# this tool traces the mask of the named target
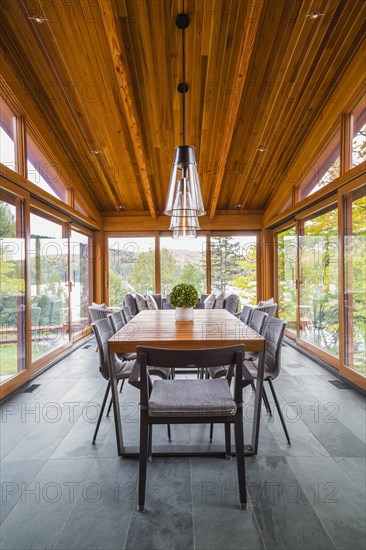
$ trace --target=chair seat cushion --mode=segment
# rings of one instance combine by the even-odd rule
[[[228,384],[225,379],[207,379],[203,380],[158,380],[154,382],[152,392],[149,401],[149,407],[148,414],[151,416],[163,416],[179,417],[200,416],[205,417],[234,415],[236,412],[236,404],[233,398]]]
[[[129,378],[129,377],[132,372],[135,362],[134,360],[128,361],[121,361],[120,359],[116,358],[115,362],[115,366],[116,376],[118,380],[123,379]]]

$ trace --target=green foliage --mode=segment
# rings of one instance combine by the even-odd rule
[[[240,254],[240,244],[232,239],[232,237],[213,237],[211,240],[211,262],[212,284],[213,287],[218,289],[225,294],[228,285],[232,280],[240,274],[240,266],[238,262]]]
[[[170,296],[170,302],[173,307],[177,307],[188,308],[193,307],[197,304],[198,298],[198,293],[196,289],[192,284],[181,283],[173,287]]]
[[[10,208],[8,204],[4,202],[0,201],[0,238],[4,238],[15,237],[16,235],[15,217],[12,213]]]
[[[137,256],[132,272],[129,278],[130,285],[132,285],[136,292],[141,293],[153,292],[155,287],[155,250],[151,250],[146,252],[140,252]]]

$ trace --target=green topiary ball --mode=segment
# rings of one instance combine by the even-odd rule
[[[198,298],[198,292],[192,284],[181,283],[173,287],[170,296],[170,302],[173,307],[185,308],[189,308],[193,307],[197,304]]]

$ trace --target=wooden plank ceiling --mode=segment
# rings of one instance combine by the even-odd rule
[[[149,212],[153,218],[160,215],[164,206],[174,148],[182,141],[181,97],[176,88],[181,79],[181,32],[175,27],[175,16],[183,10],[182,0],[14,0],[1,3],[1,47],[49,125],[56,133],[62,146],[82,176],[86,193],[92,197],[101,212]],[[334,1],[324,0],[185,0],[184,9],[192,22],[186,31],[187,115],[187,144],[195,145],[205,206],[211,220],[217,212],[239,209],[263,211],[271,200],[286,171],[321,113],[323,104],[330,100],[340,78],[364,39],[365,3],[361,0]],[[324,15],[315,20],[309,16],[315,10]],[[36,15],[45,18],[41,24],[35,20]]]

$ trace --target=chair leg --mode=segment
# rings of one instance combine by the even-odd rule
[[[236,413],[234,425],[235,433],[236,454],[237,460],[237,467],[239,488],[240,506],[241,509],[247,509],[247,499],[246,482],[245,463],[244,444],[243,421],[243,413],[242,409]]]
[[[123,388],[125,380],[126,379],[122,379],[122,382],[120,388],[120,393],[122,393]]]
[[[272,417],[272,413],[270,405],[268,398],[268,397],[264,388],[263,386],[263,400],[267,411]]]
[[[282,413],[273,384],[272,380],[270,377],[268,380],[270,387],[274,400],[280,419],[286,436],[288,444],[291,444],[291,441],[288,432]]]
[[[152,460],[152,424],[149,425],[148,438],[148,461],[151,462]]]
[[[95,444],[96,439],[99,429],[100,424],[104,411],[109,392],[110,388],[110,381],[108,381],[105,393],[103,399],[100,411],[98,417],[96,427],[95,429],[93,438],[92,443]]]
[[[212,443],[213,433],[213,425],[211,422],[210,429],[210,443]]]
[[[149,433],[150,431],[147,418],[142,414],[140,418],[140,442],[139,465],[139,500],[138,511],[143,513],[145,504],[146,482],[147,460],[148,456],[149,438]]]
[[[231,452],[231,426],[229,423],[225,423],[225,459],[230,461],[232,457]]]
[[[171,428],[170,424],[167,424],[168,439],[170,443],[171,441]]]

